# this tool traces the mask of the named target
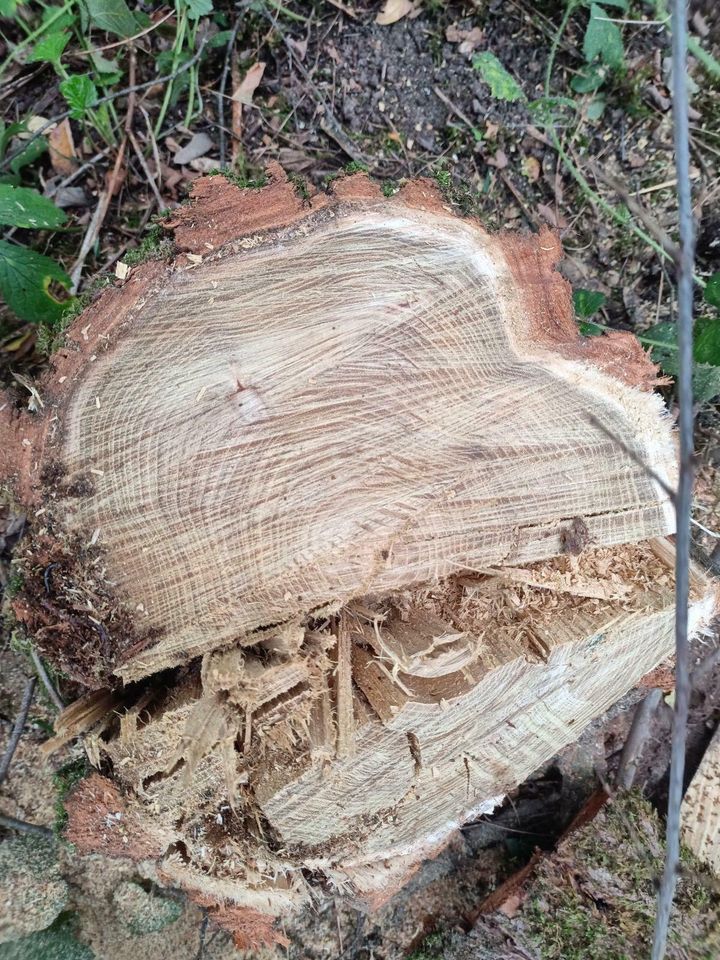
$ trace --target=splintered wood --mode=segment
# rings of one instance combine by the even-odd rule
[[[672,507],[664,491],[677,480],[671,424],[653,387],[656,371],[635,339],[625,333],[583,340],[574,325],[569,287],[554,268],[561,252],[555,236],[488,235],[476,222],[457,219],[426,181],[409,185],[389,201],[364,177],[345,178],[306,203],[276,167],[264,191],[240,191],[220,176],[196,182],[193,202],[175,212],[176,258],[141,266],[76,320],[66,349],[40,384],[34,413],[0,405],[0,468],[37,520],[18,558],[25,580],[13,607],[47,657],[96,692],[63,717],[60,740],[86,730],[91,757],[111,771],[128,813],[157,850],[157,880],[184,888],[201,903],[227,904],[226,916],[277,917],[311,896],[306,876],[320,877],[359,902],[380,904],[468,818],[485,813],[670,653],[673,645]],[[715,592],[698,573],[693,579],[692,627],[698,630],[714,612]],[[94,817],[78,800],[73,817]]]
[[[694,776],[683,801],[681,816],[681,835],[683,841],[702,862],[706,863],[720,878],[720,727],[715,733]]]

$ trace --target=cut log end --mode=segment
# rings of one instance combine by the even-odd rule
[[[34,528],[20,559],[26,580],[14,608],[48,656],[96,692],[64,719],[60,739],[86,729],[89,755],[110,765],[147,849],[154,849],[160,877],[249,918],[277,916],[308,898],[307,876],[322,875],[339,890],[374,905],[390,895],[467,818],[485,812],[666,656],[672,648],[673,593],[670,500],[677,468],[669,419],[652,388],[657,371],[627,333],[583,340],[574,325],[569,287],[554,268],[561,252],[555,236],[490,235],[476,222],[457,219],[429,182],[410,184],[389,201],[364,177],[349,178],[304,202],[276,168],[264,191],[240,191],[220,177],[197,181],[193,203],[175,212],[176,259],[141,267],[75,321],[68,346],[38,389],[44,406],[37,414],[0,411],[0,435],[16,445],[11,460],[0,465],[35,512]],[[716,603],[710,585],[695,575],[693,623],[704,623]]]
[[[672,483],[676,461],[658,397],[641,391],[655,371],[634,339],[582,341],[573,323],[568,285],[554,269],[560,246],[548,230],[533,237],[490,236],[477,225],[452,217],[428,185],[415,186],[397,199],[371,198],[357,186],[317,198],[307,208],[281,178],[263,191],[242,193],[221,177],[200,182],[197,203],[176,213],[175,229],[191,252],[168,267],[144,267],[120,291],[111,291],[75,323],[70,345],[40,388],[46,406],[40,414],[15,421],[24,493],[31,491],[45,512],[27,562],[30,600],[18,602],[18,615],[37,631],[64,624],[48,646],[100,651],[99,663],[75,667],[85,681],[106,682],[112,670],[128,681],[180,664],[268,625],[298,621],[367,593],[385,593],[480,565],[527,562],[561,552],[564,532],[575,517],[584,518],[590,542],[603,545],[662,535],[672,528],[670,503],[644,467]],[[38,576],[52,566],[51,588],[37,609]]]

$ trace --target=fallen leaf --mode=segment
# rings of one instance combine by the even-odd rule
[[[52,166],[56,173],[67,176],[73,173],[77,165],[77,156],[69,120],[67,117],[51,130],[48,135],[49,153]]]
[[[177,165],[185,165],[207,153],[213,146],[213,142],[206,133],[198,133],[194,134],[190,142],[176,152],[173,158],[173,163]]]
[[[64,209],[72,207],[87,207],[89,203],[88,195],[83,187],[68,186],[58,188],[53,196],[53,201],[60,209]]]
[[[507,155],[502,149],[498,149],[493,158],[487,160],[487,164],[501,170],[507,168],[509,161]]]
[[[562,214],[556,214],[554,209],[544,204],[538,204],[537,209],[541,216],[549,223],[557,229],[565,229],[568,225],[567,221]]]
[[[470,30],[461,29],[455,23],[447,27],[445,35],[448,42],[459,44],[459,53],[466,54],[473,52],[483,39],[483,32],[481,28],[475,27]]]
[[[381,12],[377,16],[375,22],[380,25],[389,25],[396,22],[415,11],[416,5],[412,0],[386,0],[385,4]]]
[[[298,58],[302,61],[304,60],[307,52],[308,41],[305,39],[298,41],[292,38],[288,38],[287,43],[296,54]]]
[[[477,27],[471,30],[460,44],[458,49],[461,54],[468,54],[473,52],[483,39],[483,31]]]
[[[233,92],[232,99],[237,102],[244,104],[251,104],[254,93],[260,82],[264,73],[266,67],[266,63],[262,61],[258,61],[251,66],[247,71],[243,79]]]
[[[540,162],[534,156],[525,156],[522,162],[523,171],[528,180],[534,182],[538,180],[541,171]]]
[[[499,124],[490,121],[486,121],[485,130],[485,139],[490,141],[495,140],[499,131]]]
[[[208,174],[213,170],[218,168],[219,164],[219,160],[216,158],[204,157],[198,157],[190,161],[188,165],[193,170],[203,174]]]

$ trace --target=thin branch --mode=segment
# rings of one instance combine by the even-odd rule
[[[226,142],[225,119],[224,113],[225,109],[225,93],[232,55],[240,25],[242,20],[237,15],[226,49],[224,63],[217,98],[217,109],[219,133],[219,166],[222,171],[226,165]]]
[[[54,836],[53,831],[49,828],[24,821],[4,814],[0,814],[0,827],[21,832],[42,836],[50,839]]]
[[[8,744],[0,762],[0,784],[6,779],[12,760],[22,735],[33,698],[37,677],[32,677],[27,681],[20,707],[10,737]]]
[[[678,296],[678,379],[680,466],[679,484],[676,500],[676,607],[675,622],[676,644],[676,688],[666,832],[666,860],[660,887],[651,960],[664,960],[670,915],[678,871],[680,848],[680,815],[683,791],[687,721],[690,695],[688,621],[690,546],[690,525],[692,494],[693,416],[692,373],[694,231],[690,175],[689,108],[687,73],[687,0],[672,0],[672,83],[674,134],[679,214],[680,249],[676,265]]]
[[[56,690],[39,655],[33,646],[30,647],[30,655],[37,674],[41,681],[50,699],[59,712],[65,709],[65,705]]]
[[[650,729],[652,720],[662,699],[662,690],[655,688],[637,706],[633,719],[622,753],[616,779],[618,788],[626,791],[632,788],[642,752],[650,736]]]

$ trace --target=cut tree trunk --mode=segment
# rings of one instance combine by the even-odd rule
[[[95,692],[62,719],[59,739],[84,731],[90,758],[113,773],[114,785],[94,777],[79,789],[72,803],[71,836],[84,849],[113,845],[112,830],[126,829],[126,852],[157,861],[158,876],[219,907],[226,923],[267,932],[267,921],[303,901],[320,878],[367,904],[385,899],[468,818],[485,813],[671,652],[673,607],[671,487],[677,476],[671,425],[654,387],[657,372],[629,333],[582,339],[573,320],[569,286],[554,269],[561,252],[555,235],[487,234],[477,222],[457,218],[428,182],[413,183],[388,200],[363,176],[343,178],[330,193],[303,200],[276,166],[262,191],[240,190],[220,176],[197,181],[192,202],[174,213],[175,256],[136,267],[122,287],[106,291],[77,321],[26,411],[0,410],[0,466],[21,500],[34,508],[33,530],[19,559],[25,582],[13,606],[46,656]],[[697,630],[714,612],[715,590],[695,572],[691,618]],[[103,805],[122,805],[124,820],[98,816]]]

